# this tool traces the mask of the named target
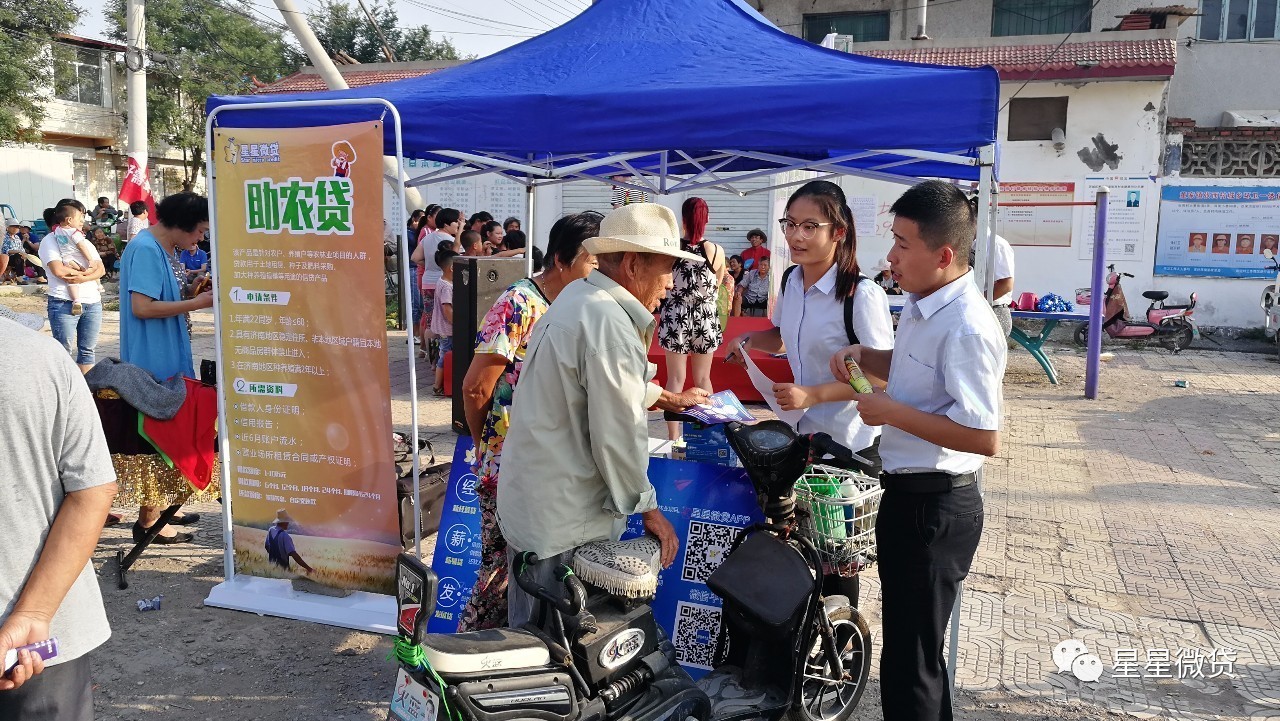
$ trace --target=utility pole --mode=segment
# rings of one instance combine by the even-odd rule
[[[145,10],[143,0],[126,0],[126,51],[127,137],[126,150],[129,161],[128,175],[121,193],[122,199],[136,196],[147,201],[149,206],[153,206],[149,185],[149,144],[147,123]]]
[[[391,63],[397,62],[395,56],[388,43],[386,38],[374,17],[366,6],[364,0],[358,0],[359,5],[368,19],[373,29],[380,39],[384,54],[388,62]]]

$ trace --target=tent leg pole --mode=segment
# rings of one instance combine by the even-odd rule
[[[531,176],[526,187],[526,220],[528,229],[525,252],[526,272],[526,277],[533,277],[534,271],[533,249],[536,244],[534,232],[535,228],[534,222],[535,192],[536,186]]]
[[[980,150],[980,177],[978,190],[977,237],[977,248],[974,272],[978,283],[988,301],[993,299],[994,278],[992,277],[994,269],[992,208],[994,172],[994,146],[986,146]]]

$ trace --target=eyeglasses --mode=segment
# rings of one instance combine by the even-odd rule
[[[835,225],[831,222],[817,223],[809,221],[797,224],[786,218],[782,218],[777,220],[784,235],[789,235],[798,228],[800,238],[806,240],[812,239],[816,234],[820,227]]]

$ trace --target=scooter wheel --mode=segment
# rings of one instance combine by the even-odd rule
[[[1162,337],[1161,344],[1166,348],[1176,353],[1186,349],[1190,346],[1193,340],[1193,329],[1188,325],[1181,325],[1176,332]]]
[[[827,615],[833,626],[836,647],[844,672],[842,679],[835,679],[819,634],[813,633],[813,645],[805,664],[805,677],[801,680],[800,700],[787,711],[788,721],[844,721],[851,717],[867,685],[872,661],[872,638],[867,622],[856,609],[846,606],[830,610]]]
[[[1078,325],[1074,333],[1074,339],[1077,344],[1082,346],[1086,346],[1088,342],[1088,322],[1081,322]]]

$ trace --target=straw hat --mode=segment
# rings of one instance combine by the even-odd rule
[[[0,318],[5,318],[15,322],[29,329],[36,331],[42,330],[44,325],[44,318],[35,314],[16,312],[4,306],[0,306]]]
[[[600,236],[584,240],[583,245],[587,251],[596,255],[617,252],[633,252],[659,254],[697,262],[704,262],[703,257],[680,250],[680,237],[679,226],[673,211],[657,203],[634,203],[617,208],[604,217],[600,225]]]
[[[274,524],[278,525],[283,523],[288,524],[292,524],[296,523],[287,511],[288,510],[282,508],[277,511]]]

